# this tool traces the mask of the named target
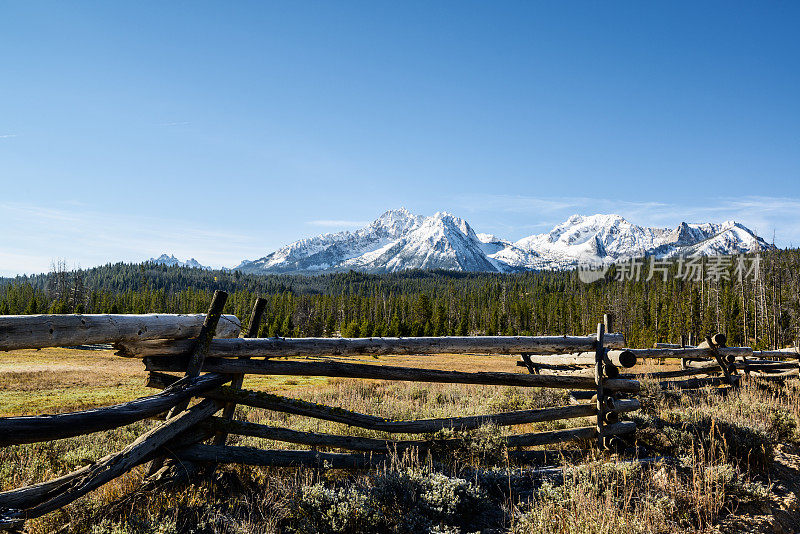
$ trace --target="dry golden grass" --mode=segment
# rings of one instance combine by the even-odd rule
[[[92,351],[62,348],[47,348],[39,350],[19,350],[0,353],[0,416],[58,413],[119,403],[152,394],[153,390],[145,387],[146,373],[140,360],[116,357],[113,350]],[[344,357],[336,360],[364,363],[466,371],[493,371],[522,372],[515,365],[516,358],[508,356],[464,355],[420,355],[416,356]],[[291,391],[328,383],[326,378],[247,375],[244,387],[264,391]]]
[[[196,486],[188,490],[142,495],[135,506],[108,512],[108,504],[132,493],[143,480],[141,467],[60,511],[28,523],[30,533],[52,532],[70,522],[69,532],[132,534],[163,532],[233,533],[300,532],[449,531],[586,533],[605,532],[704,532],[744,502],[762,503],[769,500],[765,487],[736,466],[747,453],[706,432],[705,420],[733,430],[732,436],[749,436],[766,444],[786,439],[797,440],[796,428],[800,415],[800,389],[796,381],[781,385],[750,383],[726,396],[710,391],[681,396],[645,389],[646,409],[638,417],[644,426],[641,437],[666,437],[657,452],[682,456],[681,464],[641,468],[592,453],[562,485],[544,485],[527,481],[535,489],[510,496],[476,475],[462,474],[483,464],[486,455],[497,460],[501,478],[507,465],[498,435],[590,423],[583,420],[484,429],[466,436],[464,450],[454,451],[439,472],[414,461],[378,473],[349,475],[308,470],[297,471],[229,466],[222,468],[223,480],[236,480],[234,486]],[[244,387],[275,392],[320,403],[395,419],[459,416],[568,404],[566,391],[510,387],[251,375],[246,378]],[[0,399],[3,415],[55,412],[122,402],[154,392],[144,386],[145,371],[140,361],[114,357],[112,351],[46,350],[0,353]],[[7,447],[0,451],[0,489],[5,490],[53,478],[123,447],[156,423],[144,421],[111,431],[46,443]],[[524,372],[514,357],[473,355],[342,357],[342,361],[453,370]],[[238,416],[252,421],[301,430],[381,437],[389,435],[327,422],[263,410],[239,408]],[[233,437],[230,443],[268,448],[303,448],[292,444]],[[661,367],[650,362],[635,371],[675,368],[677,361]],[[511,470],[501,488],[520,472]],[[397,438],[420,439],[416,436],[392,435]]]
[[[122,359],[113,355],[113,351],[92,351],[58,348],[48,348],[39,350],[23,350],[0,352],[0,415],[30,415],[44,413],[57,413],[89,408],[128,401],[148,394],[149,390],[144,386],[143,367],[140,361]]]

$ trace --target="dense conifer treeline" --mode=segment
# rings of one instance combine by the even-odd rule
[[[675,277],[685,266],[670,262],[666,282],[661,271],[647,281],[650,266],[645,260],[639,281],[622,267],[611,269],[603,280],[590,284],[580,282],[577,271],[504,274],[414,271],[374,276],[355,272],[315,276],[291,275],[257,276],[228,271],[213,271],[148,264],[112,264],[85,270],[69,271],[61,264],[48,274],[0,280],[0,314],[73,313],[205,313],[214,289],[222,289],[230,293],[226,311],[246,320],[256,295],[269,299],[261,331],[262,336],[320,336],[502,335],[581,334],[592,332],[605,311],[616,315],[616,330],[624,332],[630,346],[650,346],[656,341],[695,340],[710,332],[725,332],[731,345],[752,345],[760,348],[794,344],[800,331],[800,249],[763,252],[757,269],[758,280],[750,272],[739,281],[735,257],[723,271],[709,276],[709,264],[698,281]]]

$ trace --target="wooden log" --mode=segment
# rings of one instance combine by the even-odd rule
[[[792,370],[778,373],[770,374],[755,373],[751,373],[750,377],[754,377],[760,380],[783,380],[791,378],[798,378],[798,371]]]
[[[757,351],[753,351],[752,356],[753,358],[772,359],[776,360],[779,359],[800,359],[800,355],[795,348],[790,348],[786,349],[768,350]]]
[[[586,352],[584,353],[544,355],[533,355],[529,356],[531,363],[544,369],[547,366],[551,366],[557,369],[560,367],[571,368],[594,368],[594,352]]]
[[[227,292],[216,290],[213,296],[200,333],[196,340],[185,367],[185,377],[197,377],[200,373],[209,350],[210,344],[213,338],[228,296]],[[180,402],[170,409],[166,419],[173,418],[189,406],[190,398]],[[152,477],[163,465],[163,459],[157,458],[148,466],[147,475]]]
[[[385,455],[346,454],[342,453],[325,453],[314,451],[265,450],[251,447],[226,447],[210,445],[193,445],[178,452],[178,457],[182,460],[194,462],[210,461],[220,463],[232,463],[278,467],[296,467],[341,468],[346,469],[378,467],[388,459]],[[595,439],[597,435],[596,427],[581,427],[571,429],[507,436],[506,441],[509,447],[535,446],[572,441]],[[608,431],[607,435],[620,435],[635,431],[635,423],[623,422],[607,426]]]
[[[530,357],[530,353],[520,353],[521,360],[517,362],[517,365],[521,365],[526,367],[529,373],[534,374],[540,374],[540,367],[532,363]]]
[[[193,445],[178,452],[178,458],[183,461],[196,462],[232,463],[238,464],[277,467],[302,467],[348,469],[363,469],[380,466],[387,461],[387,455],[343,453],[332,453],[303,450],[264,450],[252,447],[205,445]]]
[[[56,495],[72,481],[83,476],[96,464],[105,462],[115,455],[111,454],[97,460],[94,464],[86,465],[76,470],[54,479],[18,489],[0,492],[0,511],[12,509],[24,510],[46,501]],[[177,437],[167,442],[165,447],[174,450],[191,445],[208,438],[211,433],[199,430],[199,425],[191,429],[183,432]],[[154,452],[143,459],[141,464],[150,459],[158,453]],[[0,519],[0,527],[4,526]]]
[[[793,362],[766,360],[760,360],[747,358],[740,361],[728,364],[729,368],[740,370],[788,369],[798,368],[798,364]],[[672,375],[675,376],[687,376],[694,373],[689,372],[697,369],[699,371],[704,370],[712,372],[716,368],[717,372],[722,372],[718,364],[711,364],[711,360],[705,360],[701,361],[695,361],[687,362],[687,373],[684,375]],[[656,376],[655,372],[649,376]]]
[[[666,343],[658,343],[658,342],[654,344],[654,348],[670,348],[675,349],[694,348],[692,347],[686,347],[680,344]]]
[[[261,392],[247,391],[237,391],[224,387],[203,395],[209,398],[225,401],[235,398],[241,404],[294,414],[320,418],[375,430],[406,432],[418,432],[435,431],[445,428],[455,428],[470,429],[489,423],[503,426],[560,419],[595,415],[596,411],[591,404],[533,410],[526,410],[487,415],[414,421],[393,421],[378,417],[325,406]],[[608,409],[620,412],[634,411],[640,408],[638,399],[615,399]],[[152,372],[150,382],[150,387],[163,387],[169,384],[175,377],[161,373]],[[389,422],[389,426],[376,426]]]
[[[596,385],[593,378],[576,376],[536,375],[517,373],[491,372],[476,372],[472,373],[365,364],[355,364],[329,361],[309,362],[267,360],[234,360],[223,358],[207,358],[203,366],[205,371],[234,374],[287,375],[294,376],[318,376],[426,382],[476,384],[491,385],[511,385],[529,387],[541,387],[571,389],[595,389]],[[149,357],[144,360],[148,371],[180,371],[186,368],[185,359],[177,357]],[[610,379],[605,382],[606,389],[617,391],[636,392],[640,387],[637,381],[621,379]]]
[[[626,350],[606,350],[605,356],[612,364],[618,367],[631,368],[637,364],[638,358],[632,351]]]
[[[298,431],[285,428],[275,427],[243,421],[228,421],[221,418],[212,418],[205,425],[212,430],[231,434],[262,438],[270,440],[315,446],[329,447],[367,452],[379,452],[386,453],[396,450],[398,451],[414,447],[425,450],[431,443],[427,441],[415,440],[394,440]]]
[[[603,317],[603,322],[606,335],[614,332],[613,327],[614,329],[614,314],[610,313],[605,313]]]
[[[505,426],[563,419],[593,416],[596,412],[594,405],[590,404],[516,411],[494,414],[472,416],[403,421],[392,420],[338,408],[334,408],[305,401],[266,393],[247,390],[234,390],[228,387],[222,387],[216,390],[205,393],[204,397],[224,402],[235,402],[243,405],[342,423],[352,426],[374,430],[392,432],[417,433],[435,432],[447,428],[467,430],[477,428],[486,424]],[[166,375],[152,373],[154,385]],[[638,404],[624,405],[626,410],[638,410]]]
[[[585,369],[580,366],[576,365],[555,365],[540,363],[535,363],[531,362],[530,366],[531,365],[535,366],[541,370],[564,371],[582,371]],[[524,360],[516,361],[516,365],[521,367],[525,367],[530,369],[528,364]]]
[[[168,339],[172,340],[193,338],[199,335],[205,315],[148,314],[144,315],[90,315],[22,315],[0,316],[0,351],[31,348],[38,348],[106,343],[133,343],[149,340]],[[235,337],[240,331],[240,321],[233,315],[226,315],[220,325],[218,337]]]
[[[723,377],[710,377],[708,378],[696,378],[680,381],[665,381],[659,382],[659,386],[663,389],[698,389],[702,387],[713,386],[718,386],[729,382]],[[732,378],[732,382],[736,383],[740,377],[736,376]]]
[[[595,351],[577,353],[529,356],[531,363],[546,368],[545,365],[558,366],[581,366],[594,367],[595,363]],[[637,362],[637,357],[633,350],[626,349],[624,350],[607,350],[605,356],[606,361],[618,367],[630,368],[635,366]]]
[[[590,427],[581,427],[554,431],[540,432],[508,436],[506,442],[509,447],[524,446],[537,446],[574,441],[598,439],[598,432],[595,425]],[[627,434],[635,431],[636,427],[635,423],[630,421],[626,421],[608,425],[604,425],[604,435],[607,436]]]
[[[599,447],[602,448],[605,422],[605,406],[604,402],[605,398],[604,386],[605,362],[604,363],[605,351],[603,346],[604,332],[604,326],[602,323],[598,325],[597,334],[597,344],[595,354],[595,362],[594,375],[596,386],[596,428]]]
[[[593,351],[596,338],[592,336],[478,336],[474,337],[350,338],[298,338],[220,339],[212,341],[209,357],[243,357],[352,355],[357,354],[385,355],[390,354],[397,355],[453,353],[508,354],[535,353],[540,354]],[[148,356],[186,354],[188,343],[161,340],[136,343],[121,343],[117,354],[121,356],[142,358]],[[623,348],[625,343],[622,334],[612,334],[607,337],[606,346],[612,348]]]
[[[798,363],[793,362],[762,360],[745,360],[741,362],[737,362],[734,364],[737,369],[745,369],[758,371],[763,370],[783,370],[798,369]]]
[[[702,359],[691,359],[687,360],[684,364],[684,369],[693,369],[691,368],[700,369],[707,368],[716,367],[718,372],[722,372],[715,360],[708,358]]]
[[[112,406],[62,414],[52,415],[8,417],[0,418],[0,446],[47,441],[66,438],[119,427],[162,413],[188,399],[216,388],[229,380],[228,376],[211,374],[193,378],[178,380],[167,389],[155,395]]]
[[[201,370],[208,352],[211,341],[214,337],[228,294],[224,291],[216,290],[214,294],[199,335],[197,339],[193,341],[195,345],[185,367],[185,377],[189,378],[199,376]],[[173,417],[178,413],[188,408],[189,400],[186,401],[179,403],[171,409],[167,418]]]
[[[723,359],[723,355],[720,354],[718,350],[718,346],[714,341],[711,336],[706,336],[704,341],[699,344],[697,348],[706,348],[710,349],[715,360],[716,360],[722,371],[728,384],[733,384],[732,375],[736,373],[735,368],[730,368],[727,362]],[[721,336],[721,334],[716,334],[716,336]]]
[[[671,371],[666,371],[647,373],[635,376],[644,378],[655,379],[676,378],[681,377],[712,374],[717,374],[721,372],[720,367],[716,364],[697,367]]]
[[[9,510],[5,502],[0,501],[0,514],[11,520],[23,520],[38,517],[69,504],[78,498],[112,480],[146,461],[162,446],[183,432],[212,415],[220,408],[214,401],[203,401],[170,420],[142,435],[121,451],[96,462],[80,476],[72,479],[64,489],[46,501],[26,510]]]
[[[674,348],[638,349],[625,349],[631,352],[638,358],[642,359],[646,358],[669,359],[696,358],[713,358],[713,352],[708,348],[695,347],[686,349]],[[752,357],[754,351],[749,347],[724,347],[718,349],[719,354],[723,356],[740,357]]]
[[[223,431],[234,434],[307,445],[332,447],[367,452],[376,452],[399,451],[414,447],[424,450],[430,446],[432,442],[417,440],[395,440],[326,434],[322,433],[304,432],[241,421],[227,421],[221,418],[211,418],[203,425],[214,431]],[[640,408],[639,400],[619,400],[613,410],[606,413],[616,415],[620,413],[632,411]],[[519,445],[519,441],[514,436],[503,438],[508,444]],[[589,413],[588,408],[585,413]],[[538,438],[544,440],[547,438]]]
[[[266,299],[258,297],[255,302],[251,314],[248,329],[242,333],[240,337],[245,338],[257,338],[261,322],[262,316],[267,303]],[[236,407],[236,403],[229,403],[224,407],[222,417],[227,420],[232,420]],[[235,389],[241,389],[244,378],[244,374],[233,375],[231,387]],[[226,441],[227,435],[225,432],[220,432],[215,435],[213,445],[224,445]],[[247,357],[242,357],[242,359],[247,359]]]
[[[47,500],[57,493],[62,488],[72,481],[86,474],[93,465],[86,465],[74,471],[52,480],[38,483],[22,488],[6,491],[0,493],[0,512],[7,510],[20,510],[29,508]],[[108,460],[113,455],[108,455],[98,460],[98,462],[103,462]]]

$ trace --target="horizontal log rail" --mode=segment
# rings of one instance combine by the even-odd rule
[[[200,462],[233,463],[249,465],[280,467],[298,467],[341,468],[347,469],[376,467],[381,465],[390,458],[386,454],[364,453],[358,454],[274,449],[268,450],[253,447],[202,445],[193,445],[177,452],[177,457],[183,461]],[[507,447],[537,446],[574,441],[592,440],[597,438],[597,430],[594,426],[508,436],[506,439]],[[636,425],[632,422],[622,422],[604,426],[604,435],[612,436],[628,434],[635,431]],[[509,451],[509,456],[513,458],[516,451]]]
[[[712,374],[717,374],[722,372],[718,364],[707,361],[703,362],[687,362],[687,369],[669,371],[647,372],[623,375],[627,378],[660,379]],[[739,370],[751,371],[770,370],[781,370],[798,369],[798,363],[778,361],[748,360],[743,361],[738,361],[729,365]]]
[[[796,369],[792,371],[787,371],[767,374],[765,373],[751,373],[751,376],[756,378],[760,380],[781,380],[789,378],[798,378],[800,374]]]
[[[779,370],[798,369],[798,363],[796,362],[768,360],[743,360],[745,361],[737,362],[734,364],[737,369],[748,370]]]
[[[546,368],[546,366],[594,366],[596,362],[595,359],[595,351],[566,354],[538,355],[530,355],[528,359],[532,364]],[[637,362],[637,357],[634,351],[628,349],[623,350],[607,350],[605,359],[612,364],[618,367],[630,368],[635,366]]]
[[[262,359],[236,360],[224,358],[207,358],[203,364],[203,370],[216,373],[335,377],[425,382],[500,385],[570,389],[596,389],[595,378],[578,376],[538,375],[500,372],[462,372],[364,364],[356,364],[324,361],[316,362],[285,361]],[[148,371],[180,372],[186,370],[186,357],[147,357],[144,362]],[[636,392],[641,387],[637,381],[623,379],[606,379],[603,384],[607,389],[613,391]]]
[[[548,354],[592,351],[596,342],[595,336],[453,336],[449,337],[368,338],[257,338],[217,339],[212,341],[208,357],[240,357],[307,356],[346,355],[366,354],[377,355],[397,355],[459,353],[502,354],[519,354],[523,353]],[[159,340],[131,343],[117,343],[118,356],[142,358],[148,356],[185,354],[189,350],[187,342]],[[626,342],[621,334],[609,334],[604,339],[604,346],[612,348],[622,348]]]
[[[717,374],[722,372],[718,364],[711,365],[707,364],[706,365],[684,369],[668,371],[649,372],[645,372],[638,374],[624,375],[627,377],[632,377],[646,379],[658,379],[675,378],[700,375]]]
[[[484,415],[404,421],[390,420],[385,418],[317,404],[311,402],[267,393],[248,390],[238,390],[228,387],[221,387],[200,396],[223,402],[234,402],[242,405],[326,420],[372,430],[401,433],[424,433],[435,432],[445,428],[464,429],[474,429],[486,424],[506,426],[596,415],[596,405],[590,404],[516,411]],[[149,387],[165,387],[176,377],[159,373],[151,373]],[[635,399],[629,400],[617,400],[616,412],[631,411],[639,408],[639,401]]]
[[[781,359],[795,360],[800,358],[800,352],[795,348],[789,348],[785,349],[753,351],[753,358],[772,359],[776,360]]]
[[[317,446],[322,446],[368,452],[382,452],[402,450],[413,447],[421,449],[426,449],[434,443],[446,443],[454,440],[399,440],[359,437],[310,432],[305,432],[242,421],[226,421],[221,418],[212,418],[202,426],[211,431],[223,431],[233,434],[267,439],[277,441]],[[587,404],[582,406],[569,408],[581,408],[573,411],[565,417],[571,417],[590,416],[596,414],[596,406]],[[639,400],[618,401],[616,414],[640,409]],[[503,438],[511,446],[523,446],[528,434],[523,434],[519,436],[510,436]],[[518,413],[523,416],[528,415],[530,411]]]
[[[709,348],[696,347],[683,349],[679,348],[659,348],[637,349],[626,349],[640,359],[648,358],[659,359],[705,358],[713,358],[713,351]],[[719,354],[724,357],[732,358],[747,357],[752,357],[754,351],[749,347],[721,347],[717,349]]]
[[[663,389],[698,389],[704,387],[726,385],[730,383],[723,377],[709,377],[707,378],[693,378],[681,381],[663,381],[659,382],[659,386]],[[731,377],[734,385],[739,381],[740,377],[739,375]]]
[[[174,406],[191,398],[214,389],[229,381],[230,376],[208,374],[194,378],[177,380],[166,389],[157,394],[112,406],[62,414],[50,415],[8,417],[0,418],[0,446],[55,440],[116,428],[166,412]]]
[[[157,314],[135,315],[20,315],[0,316],[0,351],[107,343],[127,343],[161,339],[184,340],[184,345],[191,345],[192,341],[187,339],[198,336],[206,315],[202,314]],[[240,320],[235,315],[223,315],[220,321],[216,336],[223,338],[237,337],[241,328]]]
[[[246,465],[277,467],[307,467],[345,469],[365,469],[379,466],[388,460],[388,456],[384,454],[366,454],[322,452],[306,450],[265,450],[252,447],[209,445],[197,444],[181,450],[177,454],[178,460],[193,462],[234,463]]]
[[[540,446],[573,441],[593,440],[598,438],[597,426],[591,426],[589,427],[581,427],[550,431],[521,434],[508,436],[505,443],[510,447]],[[629,421],[603,425],[603,436],[610,436],[627,434],[635,431],[636,427],[636,423]]]

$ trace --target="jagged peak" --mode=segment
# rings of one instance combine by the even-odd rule
[[[439,211],[430,216],[414,215],[404,207],[386,211],[369,225],[357,231],[323,235],[317,238],[296,242],[250,264],[264,272],[317,272],[355,268],[376,272],[396,271],[406,268],[440,268],[462,270],[496,269],[503,271],[526,269],[553,269],[568,268],[588,259],[603,261],[650,255],[665,257],[707,245],[706,249],[716,254],[753,250],[754,234],[737,222],[693,224],[682,222],[673,230],[635,225],[617,213],[586,215],[574,214],[547,233],[533,235],[513,243],[485,234],[477,234],[466,220],[446,211]]]
[[[573,214],[563,222],[555,226],[554,229],[565,228],[573,226],[586,224],[591,225],[611,225],[621,223],[632,224],[619,214],[599,214],[589,215]]]
[[[150,262],[154,263],[173,262],[181,262],[176,256],[172,254],[163,253],[156,258],[150,258]]]
[[[400,218],[412,218],[417,217],[407,209],[401,206],[400,208],[392,209],[387,210],[379,216],[377,220],[394,220]]]
[[[204,266],[194,258],[183,261],[176,257],[175,255],[163,253],[158,258],[150,258],[149,262],[152,263],[173,266],[173,265],[185,267],[193,267],[207,269],[208,267]]]

